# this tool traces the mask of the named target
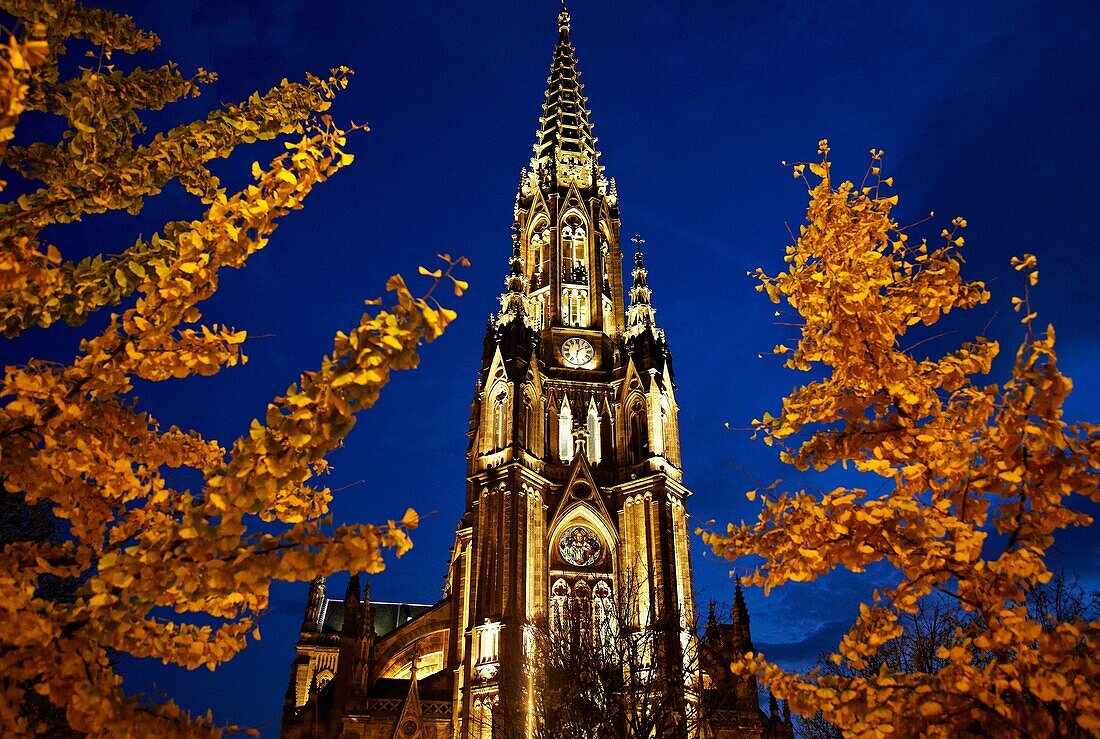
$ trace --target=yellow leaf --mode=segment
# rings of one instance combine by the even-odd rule
[[[930,717],[939,714],[942,710],[942,706],[937,702],[933,701],[929,701],[921,704],[919,711],[923,717]]]
[[[395,274],[390,277],[386,284],[386,291],[392,291],[406,289],[406,285],[401,275]]]

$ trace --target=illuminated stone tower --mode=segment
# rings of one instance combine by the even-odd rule
[[[633,237],[629,289],[625,291],[618,196],[614,180],[606,180],[570,39],[570,16],[563,10],[533,157],[522,173],[514,208],[511,251],[500,308],[490,319],[470,419],[465,511],[457,527],[442,600],[431,606],[374,602],[353,575],[343,601],[325,597],[323,577],[312,584],[287,689],[281,734],[288,738],[398,739],[519,737],[532,734],[535,665],[529,659],[537,622],[559,627],[569,619],[596,634],[614,633],[643,648],[629,668],[663,679],[659,696],[674,731],[647,731],[644,735],[701,736],[711,738],[793,736],[789,722],[768,721],[759,708],[756,684],[728,673],[732,655],[751,648],[746,605],[738,590],[731,626],[720,625],[713,610],[704,639],[696,639],[692,570],[671,359],[663,331],[657,327],[639,237]]]
[[[487,726],[489,712],[507,707],[509,682],[499,678],[510,660],[522,659],[524,624],[567,606],[598,613],[601,605],[629,596],[628,626],[644,629],[673,617],[676,633],[655,649],[659,659],[682,663],[681,646],[694,627],[692,577],[677,418],[671,361],[663,330],[657,327],[638,237],[628,296],[624,294],[619,204],[615,181],[606,179],[569,36],[571,16],[563,9],[533,158],[521,174],[512,233],[512,252],[499,312],[491,319],[485,340],[482,369],[471,415],[465,526],[459,530],[449,588],[457,601],[459,667],[455,682],[456,710],[470,726]]]

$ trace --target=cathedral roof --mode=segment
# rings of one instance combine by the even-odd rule
[[[582,93],[583,86],[579,81],[580,74],[569,35],[570,27],[570,15],[564,7],[558,17],[559,39],[555,47],[540,127],[534,147],[535,157],[531,167],[538,169],[548,166],[553,167],[558,153],[573,153],[582,155],[594,165],[598,156],[595,146],[597,140],[594,134],[586,99]]]
[[[414,604],[371,601],[374,609],[374,629],[376,636],[383,636],[397,628],[433,606],[422,604]],[[338,634],[342,630],[344,618],[344,601],[337,599],[327,599],[322,615],[321,628],[321,633]]]

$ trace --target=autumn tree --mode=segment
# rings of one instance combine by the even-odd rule
[[[834,663],[827,652],[820,655],[816,667],[821,673],[849,677],[873,677],[881,671],[935,673],[949,663],[950,650],[964,634],[980,634],[987,627],[972,613],[966,612],[956,599],[942,596],[928,598],[918,601],[916,612],[899,614],[899,622],[903,630],[901,634],[887,642],[857,670],[847,663]],[[1026,600],[1029,613],[1042,624],[1043,630],[1056,630],[1060,625],[1090,621],[1100,617],[1100,591],[1086,591],[1076,577],[1069,577],[1064,570],[1058,570],[1047,583],[1039,583],[1028,589]],[[799,721],[799,735],[805,739],[840,739],[844,734],[819,713]],[[1063,722],[1058,733],[1084,737],[1085,732]],[[1055,719],[1061,719],[1061,709],[1057,704],[1046,707]],[[978,662],[991,657],[976,651],[975,656]]]
[[[763,562],[742,580],[769,590],[785,583],[813,580],[841,567],[859,573],[874,565],[893,569],[896,585],[875,592],[830,659],[857,673],[795,675],[750,652],[733,666],[755,676],[804,717],[820,711],[825,719],[851,734],[1048,736],[1069,732],[1073,723],[1087,732],[1100,733],[1100,620],[1077,620],[1049,629],[1027,609],[1027,592],[1052,577],[1044,556],[1059,529],[1092,524],[1091,517],[1072,508],[1074,497],[1099,501],[1100,429],[1091,423],[1068,424],[1061,411],[1072,384],[1058,369],[1053,326],[1037,332],[1029,292],[1039,278],[1033,254],[1012,261],[1026,279],[1022,295],[1011,301],[1021,314],[1024,337],[1006,382],[980,385],[998,352],[998,342],[980,337],[942,355],[925,357],[902,345],[915,325],[931,326],[950,311],[973,308],[991,297],[981,282],[965,282],[960,274],[965,219],[955,218],[938,245],[915,240],[891,216],[899,196],[885,194],[893,179],[881,176],[881,152],[875,150],[863,184],[833,183],[826,141],[820,144],[821,162],[794,165],[795,178],[805,178],[811,196],[806,220],[785,256],[786,269],[773,277],[758,270],[759,290],[798,313],[800,336],[795,347],[776,346],[789,368],[819,375],[784,399],[778,415],[767,414],[753,425],[766,444],[779,446],[782,459],[801,470],[824,470],[838,464],[878,476],[887,492],[875,495],[862,488],[838,488],[827,493],[764,491],[758,521],[704,535],[715,552],[731,559],[757,553]],[[962,633],[934,654],[943,664],[934,672],[921,665],[862,674],[882,647],[903,633],[902,621],[930,597],[948,597],[983,628]]]
[[[963,611],[953,599],[932,597],[918,601],[915,612],[899,614],[898,622],[902,629],[902,633],[885,643],[857,669],[847,662],[835,663],[828,652],[820,654],[815,668],[822,674],[838,676],[849,679],[857,677],[873,678],[883,671],[935,673],[947,663],[947,659],[937,656],[941,649],[953,647],[958,632],[968,624]],[[818,711],[815,715],[798,719],[798,735],[804,739],[841,739],[844,735],[839,728],[825,720],[822,712]]]
[[[139,114],[194,96],[215,77],[201,69],[189,77],[173,64],[124,70],[122,60],[155,47],[159,40],[124,17],[66,0],[4,0],[10,24],[0,49],[0,153],[15,196],[0,204],[0,326],[9,338],[64,322],[77,327],[98,313],[70,362],[34,360],[5,367],[0,392],[0,456],[5,534],[0,551],[0,722],[7,737],[60,731],[42,716],[42,700],[58,710],[70,730],[94,736],[220,734],[212,719],[190,719],[171,702],[150,707],[124,692],[108,655],[117,652],[210,670],[242,650],[268,600],[272,580],[303,580],[339,570],[377,572],[383,568],[382,549],[407,550],[415,512],[383,525],[334,526],[326,515],[333,494],[316,478],[327,471],[326,457],[352,429],[356,413],[372,405],[393,371],[416,366],[418,346],[439,336],[454,315],[427,295],[416,298],[397,275],[388,281],[389,306],[373,300],[358,325],[336,334],[332,352],[270,403],[265,414],[228,445],[161,422],[142,410],[133,395],[134,384],[213,374],[243,362],[244,331],[203,323],[200,305],[216,291],[221,269],[243,267],[249,256],[266,246],[279,219],[300,207],[313,188],[352,162],[344,131],[325,112],[351,72],[343,68],[300,82],[282,81],[266,93],[212,110],[206,118],[150,135]],[[200,219],[165,223],[152,235],[67,257],[51,239],[77,220],[110,211],[141,212],[146,202],[176,181],[205,209]],[[208,167],[247,144],[275,139],[286,148],[266,165],[252,164],[253,183],[230,194]],[[448,256],[443,270],[422,271],[462,292]],[[29,111],[50,124],[24,131],[19,122]],[[61,62],[65,52],[86,52],[86,67]],[[56,140],[22,142],[55,128],[64,130]],[[179,480],[202,481],[190,490],[177,486]]]

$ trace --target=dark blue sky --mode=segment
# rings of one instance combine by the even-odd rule
[[[676,364],[689,509],[699,522],[737,520],[755,513],[743,494],[757,479],[829,489],[837,477],[801,477],[780,465],[772,450],[722,426],[744,427],[803,380],[766,352],[793,337],[745,273],[758,266],[777,272],[788,236],[804,215],[806,194],[779,161],[813,158],[818,138],[829,137],[839,176],[862,177],[869,147],[883,148],[901,200],[899,219],[912,222],[936,211],[924,234],[934,238],[955,214],[968,218],[966,277],[989,281],[994,301],[946,325],[955,332],[929,351],[962,342],[988,326],[1010,357],[1022,333],[1008,300],[1022,289],[1008,257],[1028,250],[1038,254],[1042,279],[1033,299],[1041,320],[1057,324],[1062,367],[1075,381],[1069,417],[1100,421],[1100,314],[1096,179],[1100,164],[1100,16],[1096,2],[1022,3],[711,2],[572,0],[573,37],[607,173],[618,180],[624,235],[644,233],[658,322],[667,331]],[[150,119],[169,124],[275,84],[344,63],[359,72],[331,111],[337,120],[369,121],[373,132],[353,138],[356,164],[317,190],[242,272],[227,274],[205,317],[249,330],[249,364],[211,378],[142,388],[142,401],[157,417],[229,441],[304,369],[316,366],[335,332],[356,322],[363,298],[378,295],[389,273],[412,275],[439,250],[470,257],[470,292],[454,304],[461,316],[441,341],[424,349],[421,369],[398,377],[334,458],[337,519],[373,522],[399,516],[407,505],[427,514],[412,551],[372,582],[377,599],[433,602],[439,597],[454,525],[462,513],[467,423],[486,317],[502,287],[517,178],[530,155],[554,41],[557,1],[461,2],[113,2],[165,41],[153,58],[216,70],[221,78],[202,98]],[[305,586],[276,587],[261,641],[213,674],[124,661],[128,687],[152,693],[168,691],[188,708],[276,733]],[[837,640],[873,582],[840,574],[825,581],[748,597],[757,645],[789,666],[804,665]],[[139,217],[109,216],[85,225],[106,251],[119,251],[169,218],[198,216],[198,206],[172,187]],[[1095,585],[1100,578],[1098,537],[1078,532],[1059,538],[1054,559]],[[699,598],[730,601],[729,565],[706,554],[697,540],[694,565]],[[6,349],[66,358],[72,333],[30,334]],[[252,159],[269,159],[272,150],[255,146],[221,168],[229,183],[243,183]]]

